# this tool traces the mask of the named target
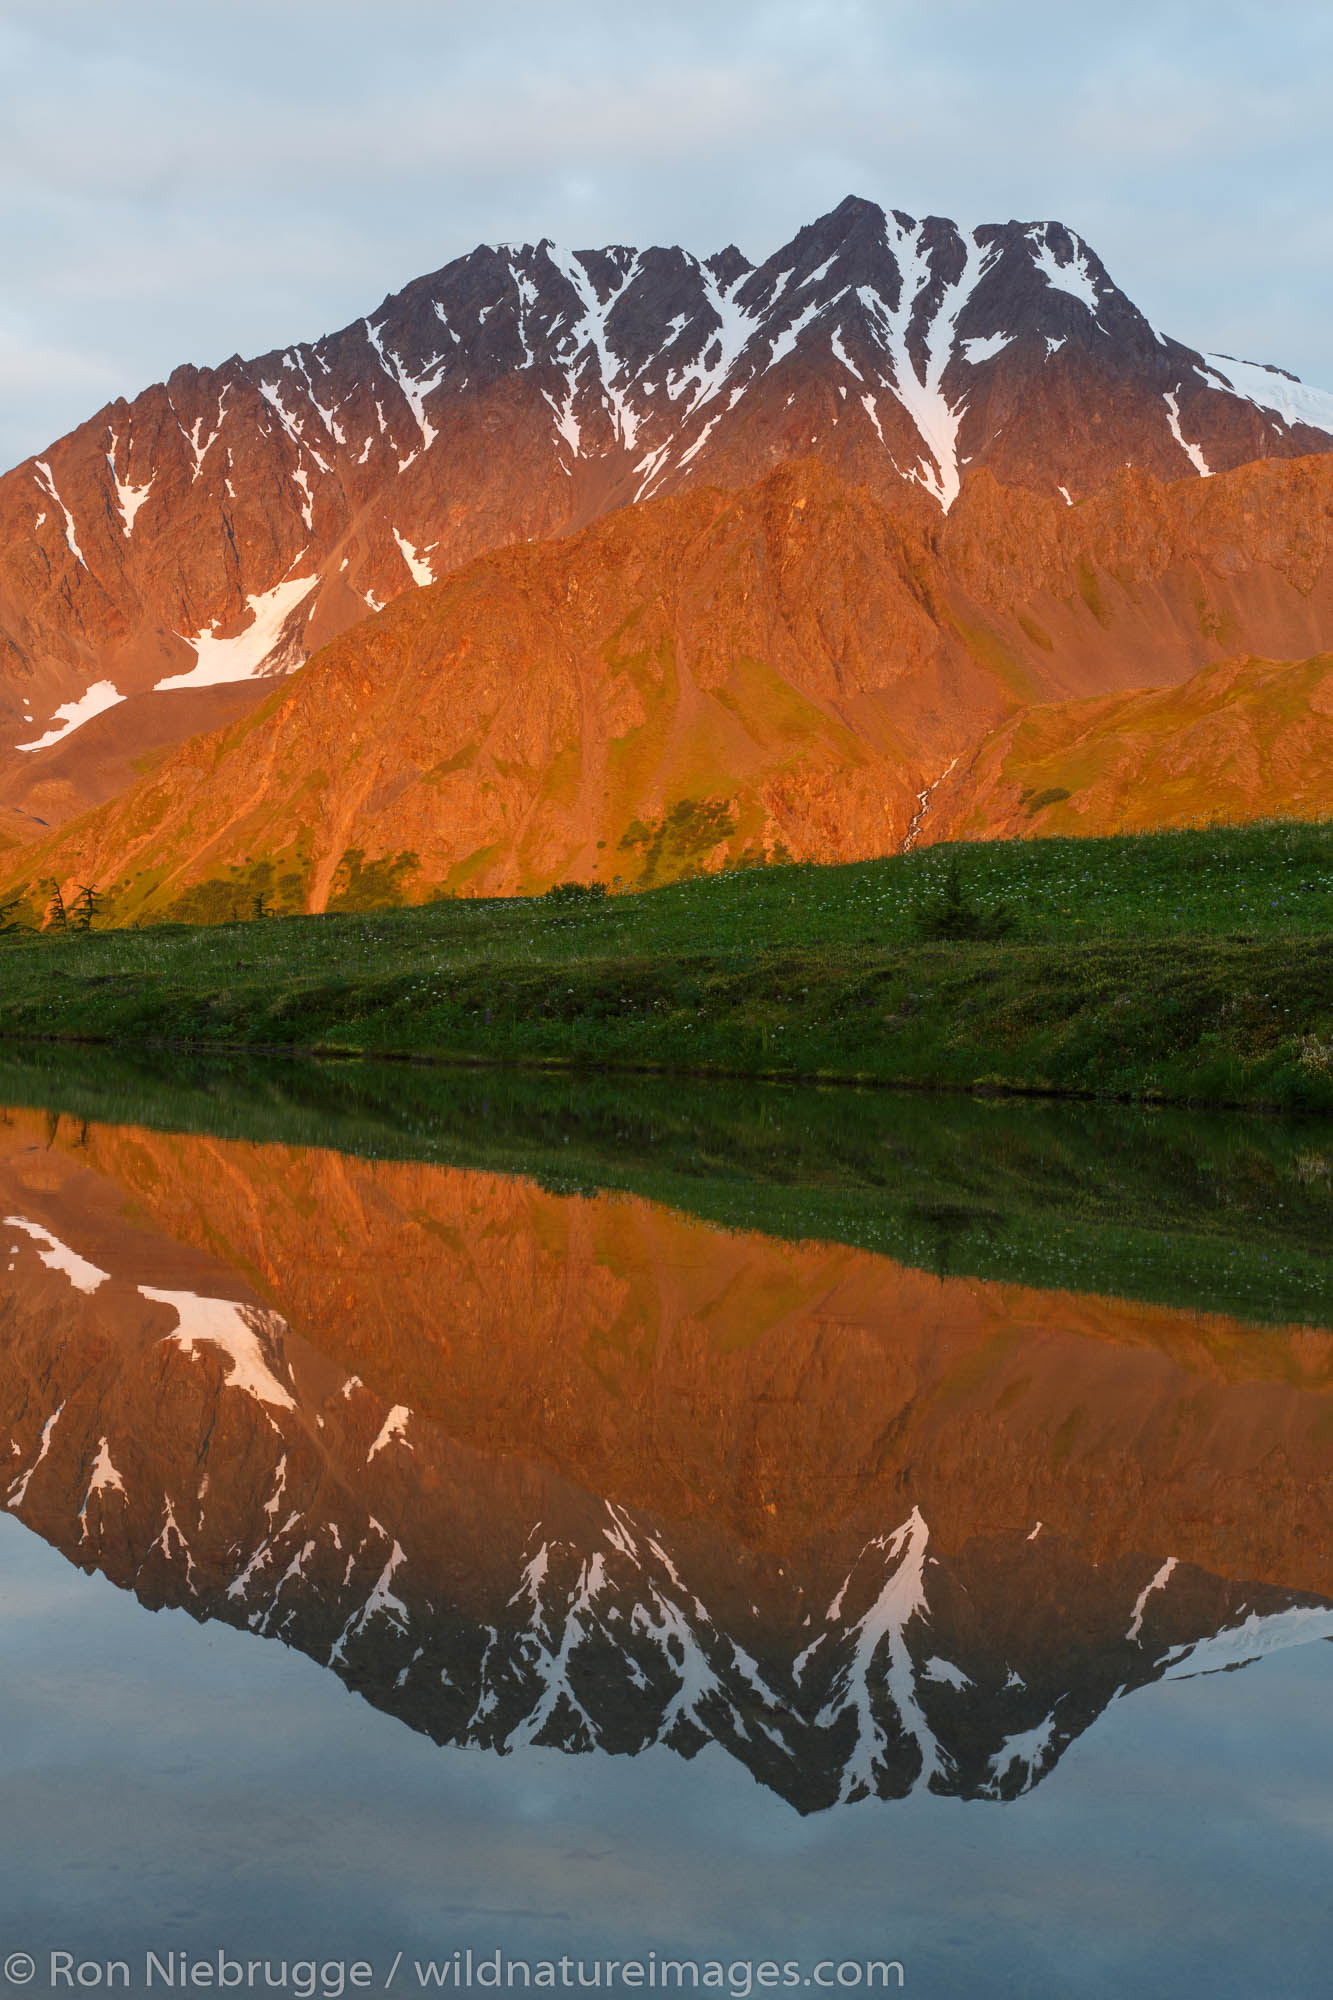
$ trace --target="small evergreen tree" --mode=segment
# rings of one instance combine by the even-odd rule
[[[102,901],[100,894],[93,885],[81,885],[80,892],[72,910],[68,913],[67,924],[71,931],[85,933],[91,930]]]
[[[998,904],[990,909],[982,909],[969,900],[964,887],[957,858],[951,856],[946,867],[942,893],[925,904],[917,914],[915,925],[918,937],[934,941],[995,940],[1012,934],[1017,927],[1017,920],[1004,904]]]
[[[67,933],[69,927],[69,919],[59,882],[49,877],[42,886],[50,892],[44,919],[44,929]]]

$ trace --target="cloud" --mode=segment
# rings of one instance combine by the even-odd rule
[[[88,394],[132,393],[179,362],[261,351],[344,324],[402,283],[485,240],[681,241],[703,252],[732,239],[759,257],[851,190],[909,210],[978,219],[1059,215],[1084,232],[1154,321],[1203,346],[1247,347],[1333,385],[1328,229],[1318,194],[1333,166],[1325,101],[1333,12],[1315,4],[1123,0],[1114,17],[1078,17],[1052,0],[684,0],[493,2],[485,13],[445,0],[238,0],[201,9],[155,0],[8,0],[0,30],[0,235],[14,332],[0,348],[0,458],[12,463],[89,414]]]

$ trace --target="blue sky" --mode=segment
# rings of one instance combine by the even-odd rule
[[[132,394],[182,361],[209,363],[328,331],[376,305],[388,290],[489,238],[683,243],[703,253],[732,239],[757,259],[848,193],[964,221],[1057,216],[1082,232],[1153,321],[1191,344],[1276,362],[1333,388],[1333,119],[1333,7],[1325,0],[1131,0],[1084,10],[1046,0],[496,0],[266,0],[0,0],[0,465],[40,448],[118,393]]]

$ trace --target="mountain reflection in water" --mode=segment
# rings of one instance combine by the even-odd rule
[[[1226,1668],[1333,1630],[1333,1333],[915,1269],[852,1245],[725,1230],[626,1193],[563,1194],[485,1171],[73,1121],[18,1108],[0,1124],[0,1503],[70,1559],[139,1595],[297,1646],[373,1703],[439,1742],[634,1753],[659,1742],[688,1757],[712,1740],[802,1812],[918,1789],[1001,1802],[1032,1788],[1109,1704],[1148,1682]]]

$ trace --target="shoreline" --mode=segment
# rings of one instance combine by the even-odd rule
[[[1110,1091],[988,1078],[972,1081],[883,1077],[868,1073],[759,1069],[608,1060],[555,1055],[515,1056],[311,1043],[257,1043],[165,1037],[125,1038],[94,1034],[44,1035],[0,1031],[0,1047],[80,1047],[127,1055],[144,1052],[351,1065],[375,1063],[453,1071],[511,1073],[576,1078],[680,1080],[696,1083],[783,1085],[801,1089],[969,1098],[979,1101],[1036,1101],[1152,1109],[1156,1108],[1321,1119],[1333,1115],[1333,1106],[1290,1104],[1277,1098],[1180,1096],[1155,1089]]]
[[[796,864],[695,878],[650,891],[598,897],[572,884],[557,896],[439,901],[410,908],[6,939],[0,953],[0,1037],[7,1040],[347,1059],[358,1056],[460,1067],[485,1064],[580,1074],[769,1081],[930,1093],[1333,1114],[1333,823],[948,848],[853,865]]]

